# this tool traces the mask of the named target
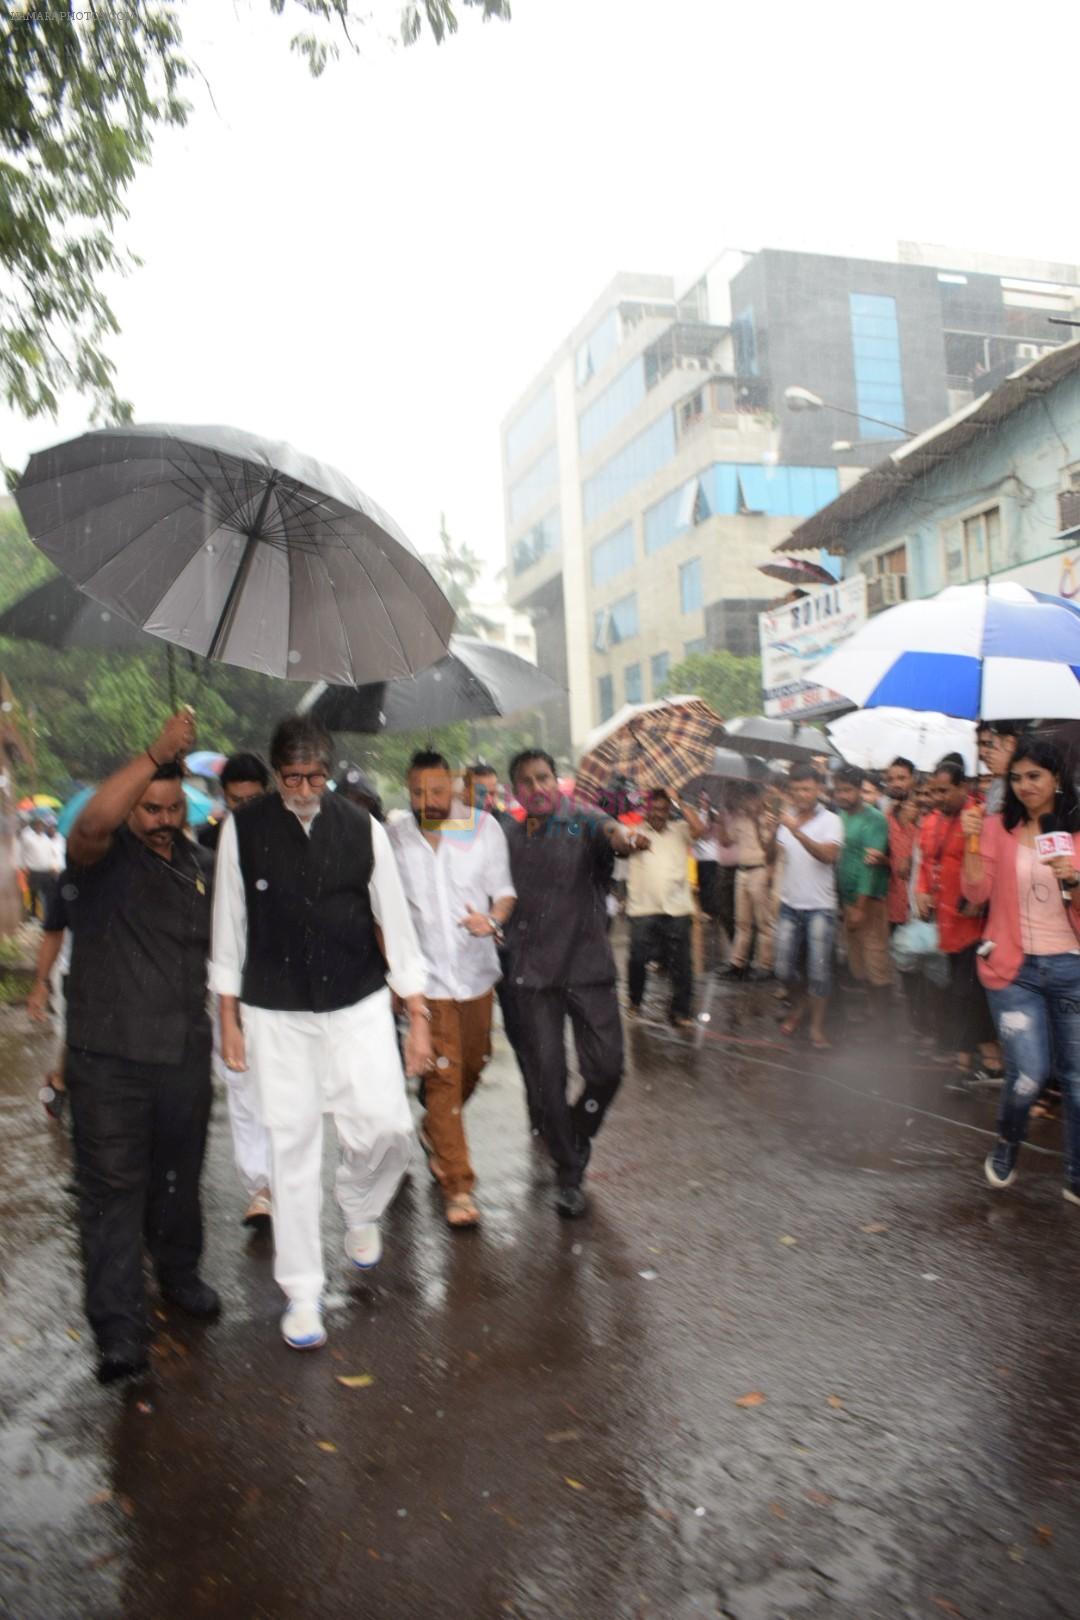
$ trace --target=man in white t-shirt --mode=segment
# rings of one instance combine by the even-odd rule
[[[844,842],[841,818],[820,804],[821,777],[810,764],[793,768],[787,780],[793,811],[783,814],[775,839],[785,855],[780,893],[780,913],[776,931],[775,976],[788,987],[797,981],[800,958],[805,950],[805,994],[797,995],[791,1011],[781,1028],[783,1034],[794,1034],[809,1009],[810,1042],[818,1050],[830,1046],[823,1026],[830,989],[838,902],[835,866]]]

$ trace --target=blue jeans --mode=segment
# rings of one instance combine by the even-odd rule
[[[802,910],[781,904],[775,937],[775,975],[783,984],[790,984],[797,978],[800,960],[805,949],[807,990],[811,996],[825,999],[831,990],[833,954],[837,915],[834,910]]]
[[[1029,1111],[1054,1072],[1061,1083],[1064,1100],[1066,1140],[1066,1174],[1069,1181],[1080,1180],[1080,955],[1026,956],[1015,980],[1004,988],[987,992],[1003,1051],[1006,1072],[998,1123],[1002,1138],[1017,1145],[1024,1139]]]

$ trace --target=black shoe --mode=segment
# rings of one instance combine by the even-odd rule
[[[772,979],[774,975],[772,970],[759,967],[753,967],[749,972],[748,976],[751,981],[756,982],[766,982]]]
[[[740,980],[746,978],[746,967],[730,964],[720,971],[719,977],[723,979]]]
[[[124,1379],[142,1376],[149,1371],[149,1362],[145,1349],[135,1346],[118,1346],[102,1352],[97,1374],[98,1380],[103,1384],[110,1384]]]
[[[162,1298],[193,1317],[207,1319],[217,1317],[221,1310],[221,1300],[216,1291],[196,1275],[186,1278],[159,1285]]]
[[[1016,1178],[1016,1163],[1018,1155],[1018,1145],[1000,1139],[984,1163],[984,1170],[987,1181],[994,1188],[1002,1190],[1012,1185]]]
[[[580,1186],[560,1187],[556,1196],[555,1204],[556,1210],[560,1217],[568,1219],[579,1218],[585,1214],[588,1206],[586,1196]]]

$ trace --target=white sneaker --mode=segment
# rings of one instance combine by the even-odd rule
[[[281,1320],[281,1329],[284,1340],[292,1348],[299,1350],[318,1349],[327,1343],[327,1337],[320,1308],[317,1304],[294,1302],[289,1305]]]
[[[358,1269],[366,1270],[375,1267],[381,1258],[382,1252],[382,1240],[378,1223],[370,1223],[347,1230],[344,1245],[345,1254]]]

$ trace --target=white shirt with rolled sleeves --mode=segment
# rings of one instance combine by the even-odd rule
[[[487,994],[501,976],[494,936],[475,937],[460,923],[470,909],[485,915],[498,900],[517,896],[510,875],[508,844],[503,831],[493,816],[474,817],[467,807],[455,804],[435,848],[427,841],[411,813],[395,819],[389,834],[427,970],[425,993],[431,1000],[471,1001]]]
[[[385,829],[372,817],[371,828],[374,861],[369,890],[374,918],[382,933],[390,989],[403,998],[424,993],[426,970],[393,852]],[[212,948],[209,976],[210,988],[217,994],[242,998],[242,982],[247,949],[247,908],[234,821],[230,816],[223,825],[216,856]],[[309,835],[314,818],[301,824]]]

